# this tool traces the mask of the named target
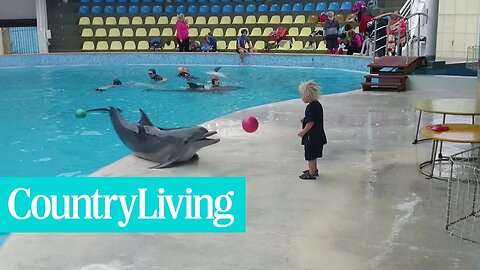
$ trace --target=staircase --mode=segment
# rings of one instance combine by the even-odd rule
[[[406,91],[406,82],[409,74],[410,74],[417,69],[426,66],[426,57],[414,57],[392,56],[384,56],[382,57],[376,58],[374,62],[368,65],[370,69],[370,74],[365,76],[366,82],[362,83],[362,87],[364,91],[373,90],[383,90]]]

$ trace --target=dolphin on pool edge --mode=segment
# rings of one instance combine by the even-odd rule
[[[140,109],[141,117],[139,123],[129,122],[124,119],[116,108],[110,107],[108,108],[101,108],[88,110],[87,112],[100,111],[107,111],[113,126],[117,134],[123,143],[137,156],[141,158],[159,163],[158,165],[151,168],[164,168],[176,163],[183,162],[198,157],[196,152],[202,148],[219,142],[221,140],[207,138],[217,133],[216,131],[209,131],[202,127],[198,126],[186,128],[180,128],[166,129],[155,127],[142,109]]]

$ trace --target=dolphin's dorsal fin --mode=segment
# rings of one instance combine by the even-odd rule
[[[138,123],[145,126],[154,126],[153,124],[148,117],[145,112],[141,109],[139,109],[141,113],[141,118],[139,122]]]
[[[214,72],[218,72],[221,68],[222,67],[216,67],[214,70]]]

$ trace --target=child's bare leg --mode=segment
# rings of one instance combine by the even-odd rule
[[[244,62],[244,50],[242,49],[240,49],[239,53],[240,51],[240,61],[242,65]]]
[[[308,164],[309,172],[310,175],[315,175],[317,171],[317,160],[315,159],[313,160],[308,160]]]

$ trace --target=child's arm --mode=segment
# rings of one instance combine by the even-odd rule
[[[314,123],[315,122],[310,122],[306,124],[305,128],[302,129],[298,134],[299,137],[302,137],[313,127]]]

